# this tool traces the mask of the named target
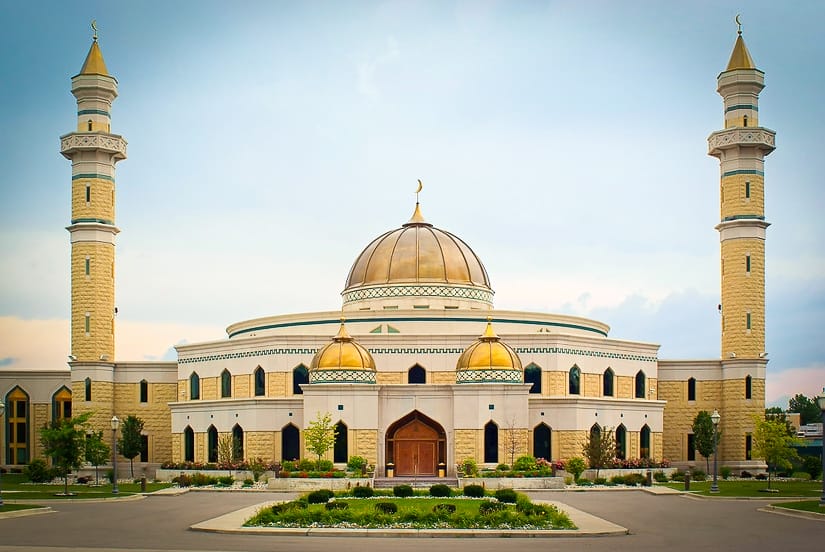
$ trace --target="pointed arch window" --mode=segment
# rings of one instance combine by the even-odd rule
[[[651,433],[650,429],[646,423],[641,429],[640,434],[640,458],[647,459],[651,457],[651,447],[650,443]]]
[[[339,421],[335,426],[335,432],[336,430],[333,452],[333,461],[336,463],[346,463],[348,460],[348,427],[343,421]]]
[[[751,399],[752,397],[752,377],[748,374],[745,379],[745,399]]]
[[[590,439],[592,440],[596,439],[600,439],[601,433],[601,428],[598,423],[595,423],[590,429]]]
[[[298,460],[300,457],[300,431],[296,426],[290,423],[282,428],[281,433],[281,451],[282,449],[281,460],[288,461]]]
[[[551,461],[551,446],[552,432],[550,427],[543,423],[541,423],[533,429],[533,456],[538,459],[541,458],[548,461]]]
[[[29,460],[29,395],[17,385],[5,398],[6,407],[5,411],[6,429],[5,435],[6,443],[6,464],[27,464]]]
[[[408,384],[426,384],[426,370],[422,367],[420,365],[416,364],[408,370]]]
[[[148,381],[144,379],[139,382],[139,399],[140,403],[148,403]]]
[[[221,398],[228,398],[232,396],[232,378],[231,374],[228,369],[224,369],[221,374]]]
[[[499,429],[496,423],[490,420],[484,427],[484,463],[498,463],[498,445]]]
[[[52,397],[52,420],[68,419],[71,418],[72,395],[70,390],[66,386],[62,386]]]
[[[524,371],[524,383],[532,384],[529,391],[530,394],[542,394],[542,369],[537,365],[532,363],[526,367]]]
[[[569,386],[568,393],[572,395],[576,395],[580,394],[581,372],[578,366],[574,365],[569,371]]]
[[[233,460],[240,460],[244,459],[244,432],[242,428],[238,423],[232,428],[233,454]]]
[[[616,455],[617,459],[625,459],[627,454],[627,440],[626,429],[624,425],[620,424],[616,429],[615,433]]]
[[[603,375],[603,396],[610,397],[614,396],[614,385],[615,375],[612,369],[608,367],[605,371]]]
[[[207,445],[208,462],[213,463],[218,462],[218,432],[215,426],[211,425],[207,431]]]
[[[303,384],[309,384],[308,372],[307,368],[302,364],[293,369],[293,394],[296,395],[304,394],[300,386]]]
[[[696,379],[692,377],[687,380],[687,401],[696,401]]]
[[[190,388],[190,400],[200,400],[200,379],[197,373],[193,372],[190,376],[189,380]]]
[[[84,381],[84,400],[89,403],[92,399],[92,384],[91,380],[88,376]]]
[[[646,390],[646,377],[643,371],[641,370],[636,373],[635,379],[635,397],[643,399],[645,398]]]
[[[264,370],[259,365],[254,372],[254,392],[255,396],[265,396],[265,387],[266,375]]]
[[[184,461],[190,462],[194,462],[194,441],[195,441],[193,429],[188,425],[184,430]]]

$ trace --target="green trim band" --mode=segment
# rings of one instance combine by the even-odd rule
[[[106,219],[92,218],[80,218],[76,219],[72,219],[70,224],[85,223],[97,223],[109,225],[113,225],[114,222]]]
[[[757,220],[764,221],[766,216],[751,214],[744,214],[742,215],[736,215],[728,217],[723,218],[721,222],[724,222],[738,220]]]
[[[738,110],[748,109],[749,110],[758,111],[758,106],[749,104],[736,104],[738,105],[733,105],[725,109],[726,113],[731,111]]]
[[[755,175],[764,176],[764,172],[759,170],[732,170],[734,171],[729,171],[722,174],[723,179],[725,177],[737,175]]]
[[[104,110],[94,109],[85,109],[83,110],[79,110],[77,113],[78,116],[83,115],[103,115],[109,118],[112,118],[109,112]]]
[[[96,173],[80,173],[82,174],[72,175],[72,180],[85,179],[99,179],[108,180],[114,182],[114,177],[107,175]]]

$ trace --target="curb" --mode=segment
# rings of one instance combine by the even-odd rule
[[[5,512],[0,513],[0,519],[8,519],[24,517],[49,513],[56,513],[53,509],[47,506],[48,507],[32,508],[28,509]]]
[[[817,521],[825,521],[825,513],[817,513],[791,509],[771,505],[765,507],[759,508],[756,510],[763,512],[786,516]]]

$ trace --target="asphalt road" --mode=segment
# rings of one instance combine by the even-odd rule
[[[307,551],[365,552],[369,551],[418,552],[423,547],[432,552],[471,548],[473,552],[501,552],[504,547],[522,552],[556,550],[685,550],[810,551],[820,549],[825,541],[825,522],[787,517],[756,511],[767,502],[744,500],[706,500],[674,495],[656,496],[637,491],[623,492],[535,492],[532,496],[560,501],[628,528],[631,535],[606,537],[535,539],[464,539],[296,537],[202,533],[188,530],[189,525],[261,502],[283,498],[283,493],[213,493],[193,492],[177,496],[159,496],[130,501],[98,503],[73,502],[53,504],[56,513],[12,519],[0,519],[0,552],[55,552],[70,549],[100,552],[117,550],[188,551]]]

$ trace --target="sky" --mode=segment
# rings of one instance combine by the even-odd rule
[[[79,72],[91,42],[90,20],[96,19],[105,63],[120,85],[112,111],[112,130],[128,140],[128,159],[117,165],[117,359],[175,359],[174,345],[223,338],[230,323],[268,315],[340,309],[340,293],[353,260],[374,237],[407,221],[413,210],[417,178],[424,182],[420,205],[428,221],[463,238],[484,262],[495,290],[495,308],[574,314],[611,324],[610,337],[658,343],[663,359],[719,358],[719,165],[707,152],[707,135],[723,126],[722,101],[714,89],[736,40],[735,14],[741,13],[745,41],[768,86],[760,95],[760,124],[777,131],[777,150],[766,159],[767,275],[767,403],[783,406],[796,392],[814,396],[825,384],[825,261],[824,140],[825,41],[820,38],[825,2],[685,1],[240,2],[2,2],[0,93],[5,123],[0,139],[0,255],[0,369],[65,368],[69,345],[70,163],[59,154],[59,136],[75,130],[76,108],[69,79]]]

